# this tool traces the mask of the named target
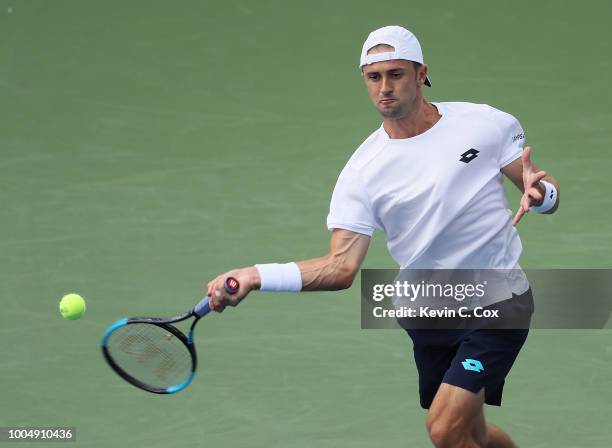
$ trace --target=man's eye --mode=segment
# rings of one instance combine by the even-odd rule
[[[392,73],[391,76],[395,79],[399,79],[402,75],[402,73]]]
[[[370,74],[369,76],[368,74],[368,79],[372,80],[376,80],[378,79],[378,75],[376,74]]]

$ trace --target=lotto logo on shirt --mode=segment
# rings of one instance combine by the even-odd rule
[[[466,163],[468,163],[477,157],[480,151],[479,151],[473,148],[472,148],[467,151],[461,154],[460,161]]]

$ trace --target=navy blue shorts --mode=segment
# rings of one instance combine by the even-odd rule
[[[484,388],[486,404],[500,406],[505,379],[526,339],[529,329],[480,329],[446,330],[414,329],[406,330],[412,339],[414,347],[414,355],[419,375],[420,405],[428,410],[441,383],[447,383],[477,393]],[[533,298],[530,290],[506,301],[509,307],[531,308],[530,316],[533,311]]]

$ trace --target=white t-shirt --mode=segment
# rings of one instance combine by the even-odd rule
[[[422,134],[406,139],[390,139],[382,126],[367,138],[351,157],[339,177],[333,193],[327,223],[329,229],[338,228],[369,235],[377,228],[384,233],[390,254],[402,268],[421,269],[520,269],[518,262],[522,247],[518,233],[511,223],[512,215],[505,196],[500,169],[521,156],[525,138],[523,128],[513,116],[487,105],[458,102],[434,103],[442,117],[434,126]]]

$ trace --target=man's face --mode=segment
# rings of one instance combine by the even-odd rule
[[[417,75],[415,67],[411,61],[401,60],[389,60],[367,65],[363,67],[363,75],[370,98],[381,115],[386,118],[391,118],[398,119],[408,115],[412,112],[416,106],[418,89],[417,84]]]

